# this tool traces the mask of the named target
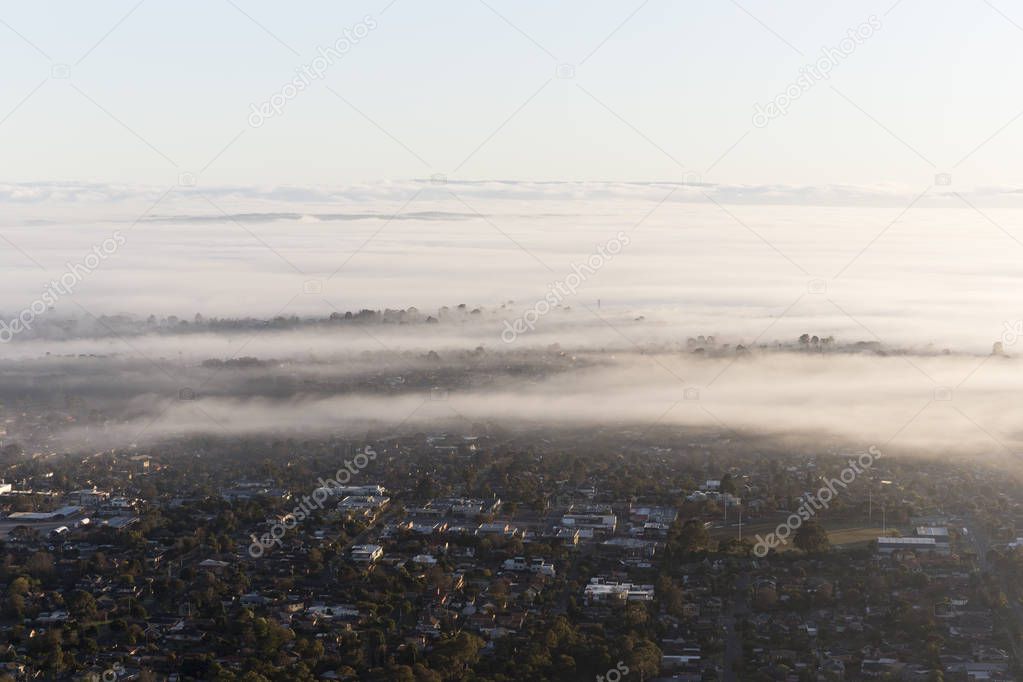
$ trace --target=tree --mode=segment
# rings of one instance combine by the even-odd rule
[[[667,575],[663,575],[658,580],[656,586],[656,593],[661,604],[668,613],[674,616],[682,616],[684,604],[684,594],[681,588]]]
[[[777,592],[774,587],[765,585],[760,587],[755,590],[753,602],[756,608],[762,610],[766,610],[772,608],[777,602]]]
[[[720,490],[722,493],[726,493],[734,495],[736,492],[736,485],[730,473],[726,473],[720,481]]]
[[[693,552],[700,551],[706,548],[709,542],[709,534],[701,521],[693,519],[684,523],[678,535],[677,542],[680,549],[684,552]]]
[[[54,573],[54,561],[52,555],[44,551],[38,551],[31,556],[26,563],[25,567],[31,576],[43,576],[48,577]]]
[[[453,674],[472,666],[479,660],[479,652],[485,642],[476,636],[463,631],[452,637],[440,640],[435,646],[430,656],[431,668]]]
[[[815,521],[811,520],[802,524],[797,530],[794,536],[793,541],[796,547],[805,552],[810,553],[819,553],[827,551],[830,547],[830,543],[826,531]]]
[[[396,665],[388,668],[388,679],[393,680],[396,682],[415,682],[415,676],[412,668],[406,665]]]
[[[653,678],[659,672],[661,661],[662,653],[655,643],[646,638],[634,639],[628,636],[625,647],[627,651],[625,662],[630,669],[630,673],[638,675],[640,680]]]
[[[28,579],[22,576],[14,579],[9,585],[7,593],[7,600],[5,606],[5,615],[14,618],[22,618],[24,614],[26,603],[25,598],[31,588]]]
[[[81,622],[88,622],[96,619],[97,611],[97,605],[95,600],[91,594],[82,590],[75,590],[69,597],[67,601],[68,609],[71,615],[77,620]]]

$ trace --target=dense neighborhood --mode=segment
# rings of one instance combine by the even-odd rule
[[[1014,680],[1023,615],[1016,579],[1021,567],[1017,526],[1023,507],[1011,480],[998,471],[923,460],[881,458],[806,519],[791,513],[841,472],[852,455],[838,449],[820,453],[782,452],[728,434],[554,433],[536,438],[481,428],[471,433],[422,433],[325,442],[183,440],[165,451],[26,456],[7,448],[7,481],[0,489],[4,541],[2,634],[4,679],[427,680],[908,680]],[[763,552],[755,543],[789,523],[792,537]]]

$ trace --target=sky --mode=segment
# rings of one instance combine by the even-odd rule
[[[579,287],[572,299],[676,323],[681,315],[694,331],[752,339],[773,323],[782,337],[804,328],[916,346],[931,343],[979,353],[1023,317],[1012,297],[1022,283],[1023,195],[1017,154],[1023,135],[1023,93],[1007,84],[1023,56],[1023,13],[1002,0],[839,2],[504,2],[500,0],[308,2],[296,7],[253,0],[95,2],[0,3],[0,264],[5,276],[0,315],[10,320],[98,245],[120,232],[123,244],[48,308],[64,315],[119,313],[170,315],[327,315],[338,309],[530,304],[622,229],[635,234],[631,247]]]
[[[786,1],[507,2],[503,0],[304,2],[299,6],[254,0],[82,2],[0,3],[0,183],[79,182],[155,186],[195,183],[197,187],[341,185],[445,176],[453,180],[589,181],[698,181],[735,185],[894,187],[912,197],[947,172],[953,188],[1012,187],[1023,181],[1015,153],[1023,139],[1023,93],[1010,85],[1023,60],[1023,11],[1004,0],[841,2]],[[252,106],[268,101],[328,46],[354,31],[363,36],[259,127],[252,126]],[[753,113],[783,93],[830,47],[833,56],[848,32],[866,24],[870,35],[833,59],[828,79],[811,79],[780,115],[757,127]]]

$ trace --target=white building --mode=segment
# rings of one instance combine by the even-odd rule
[[[500,535],[506,537],[514,537],[520,533],[519,529],[505,522],[499,521],[498,522],[484,523],[479,526],[474,533],[478,536],[491,535]]]
[[[347,512],[360,512],[366,514],[371,514],[376,513],[384,509],[390,503],[390,498],[386,497],[355,495],[351,495],[344,498],[338,505],[339,510]]]
[[[895,551],[900,550],[904,550],[928,552],[934,552],[944,554],[949,553],[949,547],[948,542],[938,543],[934,537],[879,537],[877,540],[877,551],[881,554],[890,554]]]
[[[613,535],[617,527],[617,517],[613,514],[604,514],[576,513],[570,512],[562,516],[561,523],[563,527],[570,528],[574,530],[591,530],[596,534]]]
[[[916,529],[916,535],[919,537],[934,537],[937,542],[947,541],[949,536],[949,532],[947,527],[935,526],[918,526]]]
[[[376,545],[369,544],[365,545],[356,545],[351,548],[351,559],[356,562],[370,564],[379,560],[383,555],[382,547]]]
[[[607,582],[602,578],[592,578],[590,582],[584,589],[584,593],[587,603],[601,602],[622,603],[629,601],[654,601],[654,585],[613,582]]]
[[[354,620],[359,618],[360,614],[358,610],[355,606],[345,604],[343,605],[312,605],[306,609],[306,615],[320,619],[329,620],[341,619],[344,620]]]
[[[332,486],[328,486],[315,489],[318,491],[323,490],[328,496],[338,497],[342,498],[353,495],[362,496],[384,496],[386,492],[385,488],[379,485],[343,486]]]
[[[70,492],[66,496],[66,500],[68,504],[83,506],[97,506],[101,504],[108,498],[110,494],[93,488],[94,489],[84,489]]]

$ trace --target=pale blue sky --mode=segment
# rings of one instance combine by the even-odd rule
[[[173,182],[182,171],[197,172],[234,140],[199,179],[200,185],[328,185],[445,175],[461,179],[580,180],[673,180],[689,170],[717,183],[895,185],[924,188],[938,172],[951,172],[956,187],[1015,186],[1023,181],[1017,154],[1023,139],[1023,95],[1012,79],[1023,67],[1023,10],[1004,0],[840,2],[743,0],[526,2],[461,0],[375,2],[316,2],[131,0],[123,2],[0,2],[0,182],[79,181],[160,185]],[[379,25],[344,58],[259,129],[248,126],[250,105],[267,99],[314,57],[317,46],[330,44],[368,14]],[[817,83],[764,129],[752,127],[754,104],[765,104],[799,76],[799,70],[872,15],[879,17],[882,27],[836,67],[830,80]],[[574,64],[575,78],[555,78],[557,64]],[[70,79],[50,78],[58,64],[68,64]]]

